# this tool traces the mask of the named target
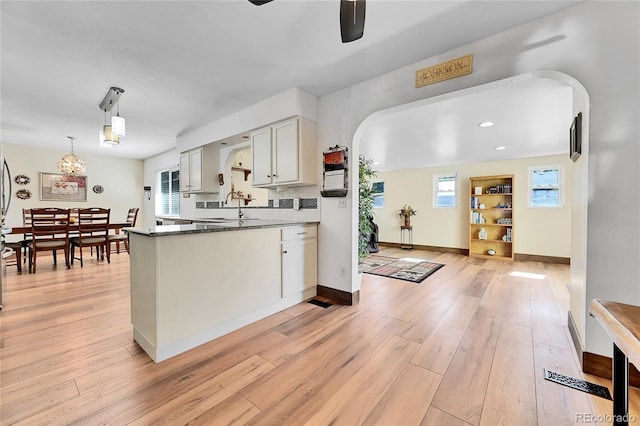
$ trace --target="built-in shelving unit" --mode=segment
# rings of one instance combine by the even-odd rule
[[[470,177],[470,201],[469,256],[489,259],[514,260],[514,242],[513,175],[497,175],[493,176]]]

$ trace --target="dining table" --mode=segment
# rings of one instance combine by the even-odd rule
[[[31,233],[32,229],[32,225],[26,226],[22,226],[6,227],[2,229],[3,234],[7,235],[16,234],[27,234]],[[112,222],[108,224],[110,230],[114,230],[116,234],[119,234],[122,228],[130,227],[133,225],[129,222]],[[14,248],[15,253],[19,271],[21,270],[22,254],[20,248],[16,249]],[[78,222],[73,222],[69,224],[69,235],[73,234],[74,232],[78,232],[79,226]],[[115,243],[119,245],[119,242]]]

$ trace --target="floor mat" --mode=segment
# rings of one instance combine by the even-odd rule
[[[360,271],[369,274],[382,276],[419,283],[441,268],[446,265],[430,262],[422,259],[406,258],[396,258],[378,255],[371,255],[361,260],[359,267]]]

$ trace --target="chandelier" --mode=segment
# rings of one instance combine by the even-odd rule
[[[66,136],[70,139],[71,147],[71,152],[63,156],[58,162],[58,169],[63,173],[68,176],[75,176],[82,173],[86,170],[86,162],[82,158],[77,156],[74,154],[73,143],[76,138],[72,136]]]
[[[106,94],[103,99],[99,104],[100,109],[104,111],[105,115],[105,123],[100,133],[100,145],[115,145],[119,144],[121,138],[125,137],[126,134],[125,121],[124,117],[121,117],[119,113],[119,98],[124,93],[123,89],[116,87],[111,87]],[[115,116],[111,113],[113,106],[117,106],[117,113]],[[108,110],[112,116],[109,123],[106,116]]]

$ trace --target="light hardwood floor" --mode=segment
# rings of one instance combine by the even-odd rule
[[[383,254],[398,257],[419,257],[447,265],[420,284],[364,274],[359,305],[350,307],[334,305],[326,309],[305,302],[156,365],[132,340],[129,307],[128,254],[113,255],[111,264],[92,259],[67,271],[63,262],[55,269],[49,257],[42,257],[36,274],[17,273],[15,266],[6,268],[5,309],[0,315],[1,346],[0,355],[0,424],[75,424],[130,424],[211,425],[234,424],[277,425],[468,425],[549,425],[602,423],[611,412],[611,402],[544,380],[543,368],[610,386],[610,381],[581,374],[566,326],[568,303],[568,266],[551,264],[478,260],[459,255],[415,250],[383,249]],[[631,414],[639,418],[640,396],[635,388],[631,394]],[[513,270],[545,275],[542,280],[509,276]]]

